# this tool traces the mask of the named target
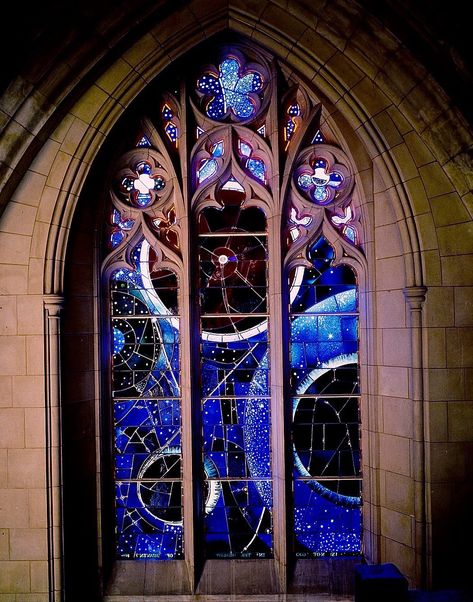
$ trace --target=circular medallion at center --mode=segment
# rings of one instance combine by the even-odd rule
[[[228,277],[234,273],[237,268],[238,260],[235,254],[230,248],[226,247],[217,247],[213,252],[213,258],[212,260],[214,264],[218,269],[218,277],[223,279]]]

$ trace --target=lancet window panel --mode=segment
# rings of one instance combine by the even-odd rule
[[[257,207],[244,208],[245,196],[225,189],[220,194],[222,208],[206,207],[199,216],[198,248],[201,350],[202,448],[206,497],[204,529],[206,558],[266,558],[272,556],[272,512],[270,442],[270,411],[268,313],[268,253],[265,214]]]
[[[149,244],[143,238],[131,251],[131,265],[112,272],[110,279],[110,309],[112,361],[111,380],[114,438],[114,468],[116,499],[116,552],[118,558],[139,558],[174,559],[182,557],[182,469],[179,325],[176,276],[171,271],[157,267]]]
[[[186,545],[186,527],[202,535],[198,553],[209,559],[272,559],[285,550],[294,558],[361,553],[361,509],[362,489],[359,407],[360,394],[358,345],[359,313],[355,258],[360,256],[359,212],[353,200],[353,168],[328,126],[323,107],[312,92],[278,66],[269,54],[244,44],[212,49],[205,58],[182,73],[180,88],[160,80],[154,106],[136,127],[135,143],[115,164],[109,218],[106,230],[103,267],[110,310],[106,329],[111,362],[109,382],[114,434],[115,552],[118,559],[190,559],[197,548]],[[281,490],[288,496],[282,507],[291,509],[287,520],[274,505],[276,497],[281,504]],[[281,541],[282,524],[290,526],[286,541]],[[184,490],[183,481],[194,482],[194,493]],[[191,526],[185,511],[193,513]]]
[[[359,553],[361,549],[361,478],[359,420],[358,322],[358,300],[355,275],[347,265],[333,266],[334,252],[324,237],[320,237],[309,249],[307,256],[311,266],[295,268],[291,281],[298,283],[294,292],[290,320],[290,350],[292,410],[292,440],[294,460],[294,546],[297,557],[307,557]]]

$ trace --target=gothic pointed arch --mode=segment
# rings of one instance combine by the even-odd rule
[[[232,43],[205,46],[185,69],[175,66],[153,83],[122,123],[115,143],[103,155],[94,179],[102,193],[97,254],[100,258],[101,405],[103,437],[102,462],[104,468],[102,537],[106,580],[114,591],[140,593],[140,575],[154,574],[155,593],[217,593],[211,579],[223,560],[241,575],[236,592],[249,593],[254,585],[247,581],[256,562],[270,594],[305,586],[286,573],[286,566],[318,558],[360,555],[363,550],[361,506],[362,490],[359,413],[358,278],[366,276],[356,167],[339,143],[319,97],[299,79],[287,73],[270,53],[237,37]],[[234,591],[230,577],[222,579],[224,591]],[[170,584],[176,571],[182,576],[181,585]]]

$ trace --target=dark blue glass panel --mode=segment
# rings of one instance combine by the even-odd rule
[[[201,323],[201,361],[200,380],[202,403],[202,460],[206,479],[204,483],[205,513],[205,555],[209,558],[263,558],[272,556],[271,491],[271,470],[267,295],[267,247],[265,218],[261,210],[253,208],[241,209],[241,198],[232,196],[232,192],[222,191],[222,198],[226,203],[221,211],[210,208],[203,211],[199,219],[199,272]]]
[[[116,316],[168,315],[177,313],[177,288],[175,277],[171,279],[166,272],[159,274],[142,276],[139,271],[134,271],[123,268],[114,273],[111,284],[112,312]]]
[[[220,209],[213,207],[205,208],[199,216],[198,220],[199,230],[199,234],[203,235],[212,232],[230,233],[234,232],[250,233],[248,234],[266,232],[266,220],[264,212],[260,208],[254,207],[242,208],[240,204],[232,203]],[[227,196],[230,195],[230,191],[226,191]]]
[[[203,454],[204,466],[212,466],[212,472],[207,477],[217,478],[236,477],[259,478],[267,478],[271,477],[270,462],[270,441],[269,400],[260,398],[248,399],[224,399],[208,399],[203,402]]]
[[[332,247],[321,237],[311,248],[308,253],[308,259],[313,264],[313,268],[298,268],[292,273],[291,292],[293,300],[291,307],[292,313],[322,313],[345,312],[356,312],[358,303],[355,274],[349,266],[345,265],[333,266],[334,254]]]
[[[299,480],[294,483],[294,550],[296,557],[306,558],[329,555],[359,554],[361,549],[361,520],[360,493],[360,481],[325,481],[320,483],[315,481],[303,481]]]
[[[130,251],[132,268],[121,268],[113,273],[110,280],[111,296],[111,314],[112,379],[116,492],[116,514],[117,554],[119,558],[134,558],[177,559],[183,557],[182,541],[181,474],[182,445],[181,436],[179,319],[177,315],[177,278],[171,271],[159,269],[156,254],[146,241],[142,241]]]
[[[255,415],[258,423],[265,425],[270,424],[270,417],[269,400],[264,398],[240,399],[233,399],[223,400],[227,403],[222,404],[221,400],[214,398],[208,398],[203,401],[202,421],[204,426],[211,425],[244,425],[253,424]]]
[[[254,177],[264,183],[266,182],[266,167],[262,159],[255,158],[251,158],[246,161],[246,167]]]
[[[335,258],[333,249],[322,236],[310,249],[307,256],[313,268],[296,268],[291,275],[290,361],[290,382],[292,394],[292,438],[294,461],[294,513],[295,535],[294,552],[297,557],[361,553],[361,528],[360,457],[358,397],[359,388],[357,290],[355,275],[349,267],[344,265],[332,266]]]
[[[167,319],[152,319],[148,318],[134,319],[112,319],[114,353],[112,359],[112,383],[114,395],[125,397],[147,396],[166,397],[179,396],[179,347],[178,332],[171,321]]]
[[[304,478],[313,476],[324,477],[360,477],[360,457],[359,434],[358,399],[354,397],[348,398],[323,398],[305,397],[293,399],[293,437],[294,473],[296,478]]]
[[[114,407],[115,437],[115,470],[117,479],[157,478],[176,479],[181,478],[181,441],[179,400],[135,400],[115,402]]]
[[[217,485],[210,480],[205,483],[206,498],[205,517],[205,538],[208,557],[219,558],[269,558],[273,557],[272,542],[272,512],[271,481],[230,480],[232,481],[219,481]]]
[[[229,234],[224,236],[200,237],[199,253],[201,312],[214,314],[249,313],[266,313],[267,305],[266,297],[267,261],[266,236],[236,236]]]
[[[345,364],[338,367],[323,367],[314,370],[304,369],[291,369],[291,385],[293,393],[299,395],[305,394],[316,395],[338,395],[355,394],[359,393],[359,385],[358,366],[354,364]],[[344,362],[342,357],[339,362]]]
[[[265,396],[269,394],[269,371],[267,351],[267,342],[259,338],[266,337],[266,332],[234,341],[213,342],[208,340],[209,333],[204,330],[203,335],[208,338],[202,345],[202,357],[201,384],[203,397],[238,396]],[[231,333],[226,337],[231,338]],[[210,333],[216,332],[212,329]]]
[[[298,313],[321,313],[319,314],[342,312],[357,312],[357,304],[356,285],[350,285],[332,284],[329,286],[321,286],[311,283],[292,287],[297,290],[297,295],[293,304],[292,303],[293,312]]]
[[[151,558],[165,560],[183,558],[182,543],[182,525],[181,486],[180,482],[157,482],[142,483],[116,482],[116,493],[117,551],[119,558]]]

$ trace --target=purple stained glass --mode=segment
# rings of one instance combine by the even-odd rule
[[[125,240],[126,236],[126,232],[130,231],[133,227],[135,223],[135,219],[129,218],[123,219],[121,213],[117,209],[113,209],[112,214],[111,220],[112,224],[112,231],[110,237],[110,244],[111,248],[115,248]]]

